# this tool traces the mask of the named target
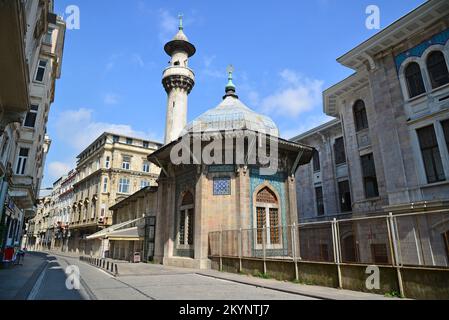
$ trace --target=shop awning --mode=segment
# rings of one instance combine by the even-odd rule
[[[130,228],[122,230],[114,231],[108,234],[107,236],[109,240],[114,241],[139,241],[144,240],[144,239],[143,235],[139,237],[138,227],[132,227],[134,228]]]
[[[128,226],[144,219],[146,217],[142,217],[137,219],[118,224],[112,226],[87,237],[88,238],[85,239],[90,240],[109,237],[111,233],[115,232],[116,231],[124,231],[122,229]],[[134,228],[129,228],[125,230],[132,229]],[[136,229],[137,231],[137,227],[135,227]]]

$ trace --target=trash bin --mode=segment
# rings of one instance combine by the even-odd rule
[[[141,261],[141,256],[140,252],[135,252],[133,258],[133,263],[140,263]]]

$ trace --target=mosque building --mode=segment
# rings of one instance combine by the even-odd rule
[[[171,58],[170,65],[164,72],[162,81],[168,96],[165,145],[149,156],[148,160],[162,168],[158,183],[158,190],[154,195],[158,204],[154,252],[154,261],[169,265],[197,268],[209,268],[209,233],[218,230],[246,229],[261,228],[256,234],[248,234],[243,250],[248,251],[260,250],[262,238],[267,239],[269,251],[282,250],[285,236],[279,227],[297,222],[297,208],[295,174],[298,167],[310,162],[313,151],[312,147],[281,139],[278,128],[271,119],[253,111],[240,101],[232,77],[232,68],[228,69],[229,79],[222,102],[187,125],[187,97],[195,85],[194,72],[188,67],[188,60],[197,52],[184,33],[181,20],[179,30],[174,39],[165,45],[165,51]],[[262,234],[263,226],[267,234]]]

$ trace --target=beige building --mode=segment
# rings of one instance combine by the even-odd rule
[[[51,247],[51,238],[49,232],[52,222],[51,214],[52,208],[52,201],[51,197],[45,197],[38,200],[36,214],[34,218],[30,222],[28,229],[28,239],[29,239],[27,248],[30,250],[49,250]]]
[[[109,133],[104,133],[98,138],[78,156],[76,184],[74,182],[74,201],[72,207],[72,218],[70,228],[71,239],[69,241],[69,250],[79,253],[98,256],[103,256],[109,252],[108,240],[102,241],[101,239],[87,240],[87,237],[112,224],[112,213],[110,207],[137,191],[148,186],[155,186],[160,170],[157,166],[149,162],[146,157],[160,147],[160,143]]]
[[[158,209],[157,196],[157,186],[143,188],[110,208],[113,212],[113,226],[108,230],[104,230],[103,234],[98,236],[108,237],[110,244],[109,256],[114,259],[130,261],[134,261],[134,255],[137,253],[141,261],[151,261],[154,256],[154,244],[155,236],[156,214]]]
[[[49,243],[48,247],[52,250],[67,251],[70,232],[69,231],[73,201],[73,187],[76,177],[76,170],[71,170],[65,175],[61,177],[53,183],[52,191],[50,195],[38,200],[37,212],[33,219],[29,220],[27,231],[27,239],[24,240],[24,245],[28,248],[39,248],[42,243]]]
[[[65,22],[53,13],[53,0],[30,0],[26,1],[12,0],[3,3],[0,9],[0,44],[2,49],[0,55],[0,68],[2,72],[2,80],[0,80],[0,172],[1,176],[0,189],[0,202],[9,204],[0,208],[0,249],[20,245],[24,223],[36,213],[36,202],[41,184],[46,156],[49,150],[51,141],[47,134],[47,123],[51,105],[55,97],[55,81],[60,78],[65,35]]]

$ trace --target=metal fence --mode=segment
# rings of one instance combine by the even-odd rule
[[[322,222],[311,222],[273,228],[245,229],[213,232],[209,234],[209,256],[214,257],[222,257],[283,260],[348,264],[436,267],[449,268],[449,211],[434,211],[405,214],[345,219]]]

